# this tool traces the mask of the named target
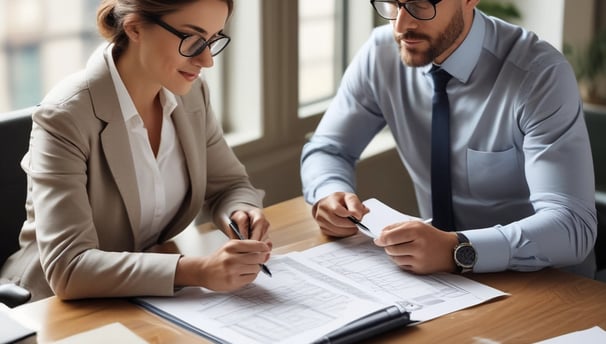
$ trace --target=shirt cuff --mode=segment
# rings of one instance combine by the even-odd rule
[[[314,194],[313,200],[311,200],[310,204],[314,204],[323,198],[332,194],[336,192],[341,192],[356,193],[347,183],[332,182],[321,186],[317,188]]]
[[[465,231],[461,231],[469,240],[476,252],[477,260],[472,272],[482,273],[503,271],[508,269],[510,258],[510,245],[507,239],[501,232],[498,227],[480,229]]]

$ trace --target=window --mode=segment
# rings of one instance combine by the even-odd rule
[[[258,155],[258,151],[281,149],[296,142],[298,151],[307,133],[313,131],[337,88],[346,65],[369,35],[373,25],[373,9],[368,3],[342,0],[307,0],[301,1],[261,0],[239,1],[228,29],[234,40],[224,56],[223,89],[222,103],[224,116],[223,123],[227,138],[240,157]]]
[[[368,38],[369,33],[373,26],[373,12],[368,3],[342,0],[308,0],[299,2],[298,30],[298,58],[299,116],[304,117],[316,115],[325,109],[338,88],[341,77],[348,63],[364,41]]]
[[[41,93],[40,85],[37,81],[40,72],[40,48],[36,45],[22,45],[24,46],[7,47],[7,59],[12,68],[10,68],[8,81],[12,90],[12,101],[15,105],[15,108],[23,108],[39,102]]]
[[[302,108],[307,108],[314,104],[322,104],[333,96],[343,68],[341,58],[344,46],[343,31],[344,22],[342,14],[341,2],[336,0],[308,0],[299,2],[298,61],[298,91],[299,103]],[[307,112],[303,111],[300,115],[313,114],[313,112]]]
[[[0,52],[0,111],[7,111],[38,104],[49,89],[59,80],[81,68],[90,54],[101,41],[96,32],[95,11],[98,1],[64,0],[60,7],[49,0],[22,0],[18,1],[0,0],[0,44],[3,48]]]

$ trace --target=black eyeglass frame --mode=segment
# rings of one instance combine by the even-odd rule
[[[184,53],[182,47],[184,41],[189,38],[197,35],[184,33],[176,29],[161,19],[156,17],[151,17],[150,20],[154,23],[158,25],[176,36],[181,39],[179,46],[179,54],[185,57],[191,58],[199,55],[208,47],[213,57],[217,55],[223,51],[231,41],[231,37],[228,36],[221,32],[217,34],[218,36],[212,39],[207,40],[200,36],[198,37],[205,42],[191,54]],[[212,44],[223,39],[227,39],[226,43],[222,47],[219,51],[215,52],[211,49],[210,50]]]
[[[414,0],[402,2],[395,0],[391,1],[387,0],[370,0],[371,4],[379,16],[385,19],[390,20],[397,20],[397,14],[395,18],[389,18],[382,15],[377,8],[375,4],[376,2],[387,3],[392,3],[397,5],[398,11],[403,7],[413,18],[420,20],[430,20],[434,19],[437,13],[436,5],[443,0]],[[417,17],[410,8],[408,7],[415,4],[421,2],[426,2],[430,3],[433,7],[433,15],[428,18],[423,18]]]

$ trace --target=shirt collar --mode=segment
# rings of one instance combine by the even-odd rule
[[[133,117],[138,115],[136,108],[119,74],[112,54],[113,44],[109,44],[104,52],[105,58],[109,68],[113,83],[117,93],[121,111],[125,122],[129,121]],[[160,99],[163,109],[163,117],[170,117],[177,106],[177,101],[174,94],[162,87],[160,91]]]
[[[479,59],[482,50],[485,33],[485,20],[484,16],[480,11],[474,10],[474,17],[471,28],[467,36],[458,48],[442,63],[441,68],[445,70],[455,78],[464,83],[468,81]],[[429,64],[424,70],[425,73],[429,72],[433,64]]]

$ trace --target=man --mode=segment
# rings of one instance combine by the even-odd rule
[[[402,269],[419,274],[460,271],[491,272],[507,270],[532,271],[548,266],[563,267],[589,277],[596,271],[593,248],[596,237],[593,166],[577,83],[569,64],[559,52],[531,32],[486,15],[475,9],[479,0],[417,0],[404,2],[372,0],[372,4],[379,15],[390,20],[391,24],[376,29],[346,71],[337,94],[313,136],[303,149],[301,170],[304,194],[323,233],[338,238],[356,233],[356,228],[347,216],[362,219],[367,210],[355,194],[355,163],[374,135],[387,125],[394,136],[399,154],[413,182],[421,216],[433,219],[433,225],[414,221],[389,225],[375,241]],[[443,88],[439,90],[439,77],[448,72]],[[444,131],[444,111],[447,119]]]

